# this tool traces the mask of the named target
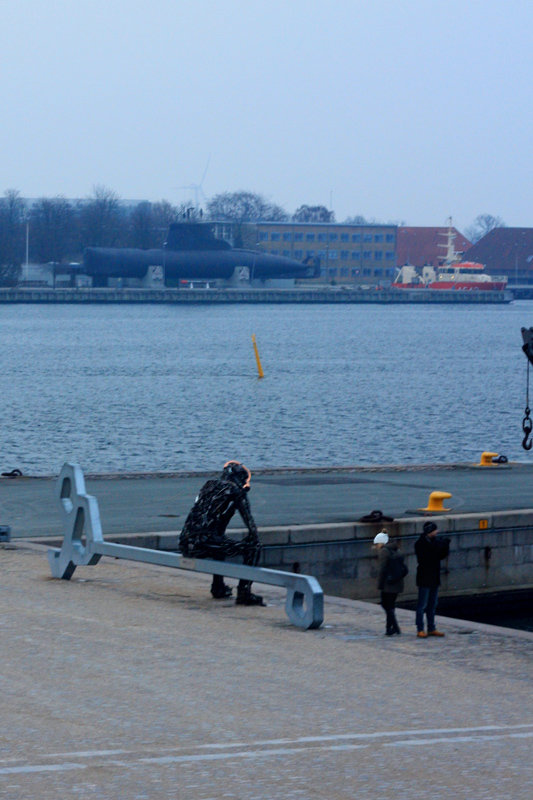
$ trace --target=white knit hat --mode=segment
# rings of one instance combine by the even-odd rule
[[[373,541],[374,544],[387,544],[389,540],[389,536],[388,535],[384,530],[376,535]]]

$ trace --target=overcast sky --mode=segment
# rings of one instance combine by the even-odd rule
[[[95,185],[107,186],[123,198],[184,202],[195,194],[181,187],[202,182],[205,196],[242,189],[258,192],[292,212],[301,204],[321,204],[334,208],[338,221],[356,213],[382,221],[403,221],[411,225],[442,225],[450,214],[459,229],[468,226],[480,212],[501,216],[509,226],[533,226],[532,113],[532,55],[533,3],[523,0],[186,0],[0,0],[1,115],[0,120],[0,193],[14,187],[25,197],[90,195]]]

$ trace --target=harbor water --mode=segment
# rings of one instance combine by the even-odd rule
[[[0,306],[2,389],[0,441],[0,471],[20,468],[25,475],[56,474],[65,460],[77,460],[86,472],[210,470],[235,457],[252,468],[476,462],[483,450],[492,450],[516,461],[533,458],[521,448],[521,423],[526,396],[526,360],[521,351],[520,327],[533,325],[533,303],[521,300],[508,305],[309,306],[305,305],[154,306],[74,306],[42,305]],[[265,377],[259,381],[251,337],[255,333]]]

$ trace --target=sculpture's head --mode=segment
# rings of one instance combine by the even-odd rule
[[[231,460],[224,465],[221,477],[225,480],[230,480],[246,491],[248,491],[250,487],[251,473],[244,465],[237,461]]]

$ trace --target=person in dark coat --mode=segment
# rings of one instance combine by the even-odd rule
[[[402,570],[391,570],[391,563],[400,561],[403,566],[403,557],[399,552],[398,544],[390,540],[387,531],[381,531],[374,539],[374,544],[378,551],[379,564],[378,577],[378,589],[381,593],[381,604],[386,614],[386,635],[400,635],[401,631],[396,618],[395,611],[397,597],[404,589],[404,577],[398,577]],[[397,574],[391,575],[393,571]]]
[[[251,473],[245,466],[236,461],[230,461],[225,464],[220,478],[208,480],[201,489],[185,521],[179,540],[179,550],[186,557],[208,558],[223,561],[227,558],[242,557],[243,564],[254,566],[258,563],[261,548],[257,529],[250,508],[247,496],[250,485]],[[238,585],[236,603],[244,605],[264,605],[262,597],[251,592],[252,581],[241,580]],[[239,512],[249,532],[242,541],[236,541],[225,535],[226,528],[236,511]],[[232,595],[232,589],[226,585],[221,575],[214,575],[211,587],[211,595],[218,600]]]
[[[441,561],[449,555],[450,538],[438,536],[438,528],[434,522],[428,521],[423,525],[423,532],[415,544],[415,551],[418,563],[416,581],[418,589],[418,597],[416,615],[417,637],[422,638],[429,636],[441,637],[446,635],[435,628],[435,614],[438,598],[438,591],[440,584],[440,571]],[[427,618],[427,634],[424,628],[424,613]]]

